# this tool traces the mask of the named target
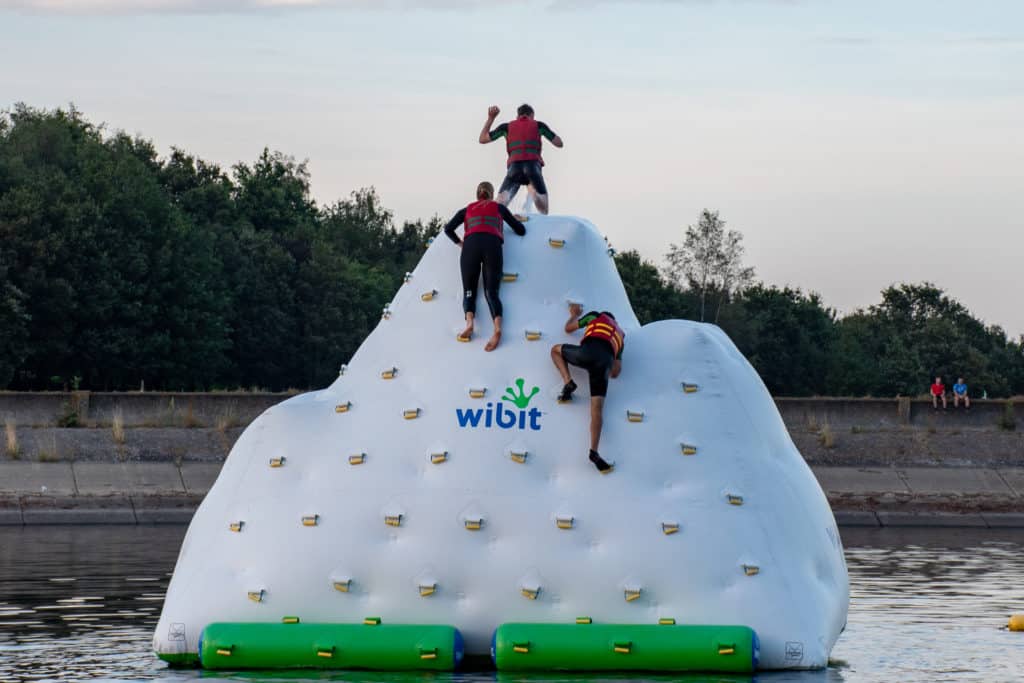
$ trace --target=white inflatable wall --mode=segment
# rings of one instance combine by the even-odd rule
[[[848,579],[838,532],[826,498],[790,438],[764,384],[726,336],[714,325],[668,320],[639,327],[606,245],[592,225],[577,218],[532,216],[523,239],[507,231],[504,270],[519,277],[500,288],[505,307],[503,344],[492,354],[482,348],[492,329],[481,291],[476,339],[466,345],[454,339],[462,324],[458,248],[442,236],[435,240],[344,373],[327,389],[298,396],[266,411],[242,435],[188,529],[153,642],[158,653],[196,652],[199,633],[210,621],[275,622],[289,614],[310,622],[358,622],[371,614],[389,622],[451,624],[463,631],[468,654],[488,653],[491,633],[502,622],[565,622],[584,615],[603,623],[652,623],[669,616],[679,623],[748,625],[761,636],[762,668],[821,668],[846,621]],[[617,467],[602,477],[588,460],[588,384],[585,374],[573,370],[580,388],[572,404],[556,404],[561,382],[549,358],[550,344],[580,339],[564,333],[568,299],[614,313],[626,332],[622,375],[610,383],[601,453]],[[627,411],[642,413],[642,422],[628,421]]]

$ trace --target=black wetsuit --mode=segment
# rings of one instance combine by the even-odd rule
[[[604,397],[607,393],[609,375],[615,360],[621,358],[622,348],[617,355],[612,344],[605,340],[593,337],[583,339],[580,345],[566,344],[561,345],[561,354],[567,363],[580,367],[588,371],[590,388],[590,396],[595,397]],[[584,328],[600,313],[592,310],[579,319],[579,328]]]
[[[510,197],[514,196],[520,186],[532,184],[536,192],[541,195],[547,195],[546,185],[542,173],[542,163],[537,160],[512,162],[508,167],[506,175],[499,190],[499,194],[508,192]],[[489,133],[491,142],[508,135],[508,123],[503,123]],[[552,140],[557,136],[545,123],[537,121],[538,131],[545,139]]]
[[[444,232],[454,243],[463,245],[460,260],[460,265],[464,295],[464,311],[475,313],[477,292],[482,268],[484,284],[484,294],[488,304],[492,318],[501,316],[503,311],[498,293],[503,274],[503,254],[502,250],[503,238],[493,233],[481,232],[473,232],[461,241],[454,231],[465,223],[466,209],[460,209],[445,227]],[[508,224],[517,235],[523,236],[526,232],[525,226],[511,214],[505,206],[499,205],[498,209],[503,221]]]

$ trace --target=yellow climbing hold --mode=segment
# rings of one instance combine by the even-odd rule
[[[556,524],[559,529],[567,530],[573,528],[574,524],[574,517],[570,516],[564,517],[556,517]]]
[[[351,579],[344,579],[342,580],[334,581],[333,586],[336,591],[346,593],[350,592],[351,586]]]
[[[240,520],[241,521],[234,522],[229,525],[230,531],[235,532],[240,532],[244,525],[244,521]]]
[[[675,618],[662,617],[664,618],[659,618],[658,623],[660,625],[675,625],[676,621]]]
[[[519,642],[513,643],[513,652],[518,653],[524,654],[529,653],[530,648],[530,644],[527,640],[527,642]]]
[[[1008,625],[1008,629],[1011,631],[1024,631],[1024,613],[1020,614],[1015,614],[1010,617]]]
[[[525,586],[521,588],[521,595],[531,600],[536,600],[541,592],[541,586],[531,587],[525,587]]]
[[[476,399],[480,399],[485,397],[486,393],[486,388],[470,388],[468,393],[471,398]]]
[[[279,457],[271,458],[269,464],[271,468],[278,468],[283,466],[286,459],[283,455]]]
[[[631,648],[632,644],[629,640],[624,642],[614,642],[613,647],[614,652],[621,654],[631,654]]]
[[[420,408],[415,408],[413,409],[407,409],[403,411],[403,419],[410,420],[418,418],[420,414]]]
[[[296,624],[300,623],[300,618],[297,616],[286,616],[282,618],[282,624]]]
[[[575,622],[576,624],[585,625],[592,623],[592,617],[576,617]]]
[[[373,626],[380,625],[382,622],[381,617],[365,617],[363,621],[364,625],[369,625]]]
[[[431,583],[427,584],[419,584],[419,593],[421,597],[427,597],[434,594],[437,589],[437,583]]]
[[[718,649],[718,654],[722,656],[731,655],[735,654],[735,644],[719,644]]]
[[[401,514],[394,515],[385,515],[385,522],[387,526],[397,527],[401,526],[403,515]]]
[[[215,653],[220,656],[231,656],[233,651],[233,645],[223,648],[218,648]]]
[[[364,453],[353,454],[348,457],[348,461],[350,465],[359,465],[363,464],[366,460],[367,455],[364,451]]]
[[[642,589],[638,587],[633,588],[624,588],[624,594],[625,600],[628,602],[636,601],[640,598],[642,593]]]
[[[483,525],[483,518],[472,518],[464,520],[464,525],[467,530],[476,531],[481,530]]]
[[[437,290],[432,290],[421,295],[421,301],[428,302],[434,299],[438,294]]]
[[[662,522],[662,530],[665,535],[671,535],[677,533],[679,530],[680,526],[678,523],[670,522]]]
[[[735,494],[727,494],[727,499],[728,503],[732,505],[739,506],[743,505],[744,501],[743,496]]]
[[[626,413],[627,419],[629,422],[638,423],[644,420],[644,411],[635,411],[627,410]]]
[[[265,590],[261,589],[256,591],[248,591],[247,596],[249,600],[257,603],[262,602],[263,598],[265,594]]]
[[[448,460],[448,451],[430,453],[430,460],[432,464],[442,464]]]
[[[313,515],[307,515],[302,517],[302,524],[309,527],[318,525],[319,517],[318,513]]]
[[[748,576],[753,576],[758,574],[760,570],[758,566],[754,565],[750,565],[744,564],[742,566],[744,573]]]
[[[502,281],[508,283],[517,281],[519,273],[515,272],[505,272],[503,274]]]
[[[695,455],[697,452],[697,447],[693,445],[682,443],[681,446],[681,450],[683,455]]]
[[[698,384],[687,383],[683,382],[682,385],[682,389],[684,393],[696,393],[698,390]]]
[[[420,660],[432,660],[437,658],[438,654],[438,648],[434,648],[429,650],[423,649],[420,650]]]
[[[397,367],[392,367],[381,372],[381,378],[385,380],[389,380],[393,379],[397,374]]]
[[[510,451],[510,458],[514,461],[520,464],[525,464],[528,457],[528,451]]]
[[[565,243],[565,239],[549,238],[549,245],[553,248],[560,248],[564,247]]]
[[[345,413],[349,411],[352,406],[351,401],[347,401],[344,403],[335,405],[335,413]]]
[[[525,330],[525,337],[527,341],[536,341],[541,339],[542,335],[541,331],[535,330]]]
[[[317,648],[317,656],[324,658],[333,658],[335,649],[332,645],[330,648],[326,648],[320,647]]]

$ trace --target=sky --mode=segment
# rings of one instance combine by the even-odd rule
[[[504,171],[503,145],[476,142],[489,104],[501,106],[503,121],[524,101],[565,141],[564,149],[545,148],[551,213],[587,217],[621,250],[634,249],[657,263],[707,207],[744,235],[747,262],[764,282],[816,292],[841,314],[879,302],[879,291],[895,282],[934,282],[990,324],[1024,335],[1024,181],[1024,3],[1014,0],[368,0],[0,0],[0,109],[21,101],[38,108],[74,105],[90,120],[151,139],[164,154],[172,145],[224,166],[255,159],[265,146],[308,161],[315,199],[325,205],[372,185],[399,220],[451,215],[470,200],[477,181],[500,182]]]

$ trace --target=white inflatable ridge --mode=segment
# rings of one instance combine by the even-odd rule
[[[504,340],[493,354],[482,349],[492,330],[481,291],[476,337],[469,344],[455,341],[463,325],[457,247],[441,235],[431,246],[337,381],[325,390],[299,395],[264,412],[240,437],[188,529],[153,642],[158,654],[196,652],[199,633],[210,622],[279,622],[284,615],[299,615],[304,622],[360,623],[367,614],[388,622],[450,624],[463,631],[467,654],[487,654],[493,630],[503,622],[571,622],[582,614],[604,623],[653,623],[672,617],[677,623],[747,625],[760,635],[762,668],[822,668],[847,619],[848,578],[838,531],[826,498],[792,441],[764,384],[724,333],[713,325],[674,320],[638,326],[606,243],[590,223],[573,217],[531,215],[524,238],[505,231]],[[600,453],[617,467],[605,477],[587,460],[589,405],[586,374],[572,370],[579,388],[572,404],[556,404],[561,381],[549,358],[550,344],[580,340],[563,332],[569,300],[614,313],[626,333],[622,375],[610,382]]]

